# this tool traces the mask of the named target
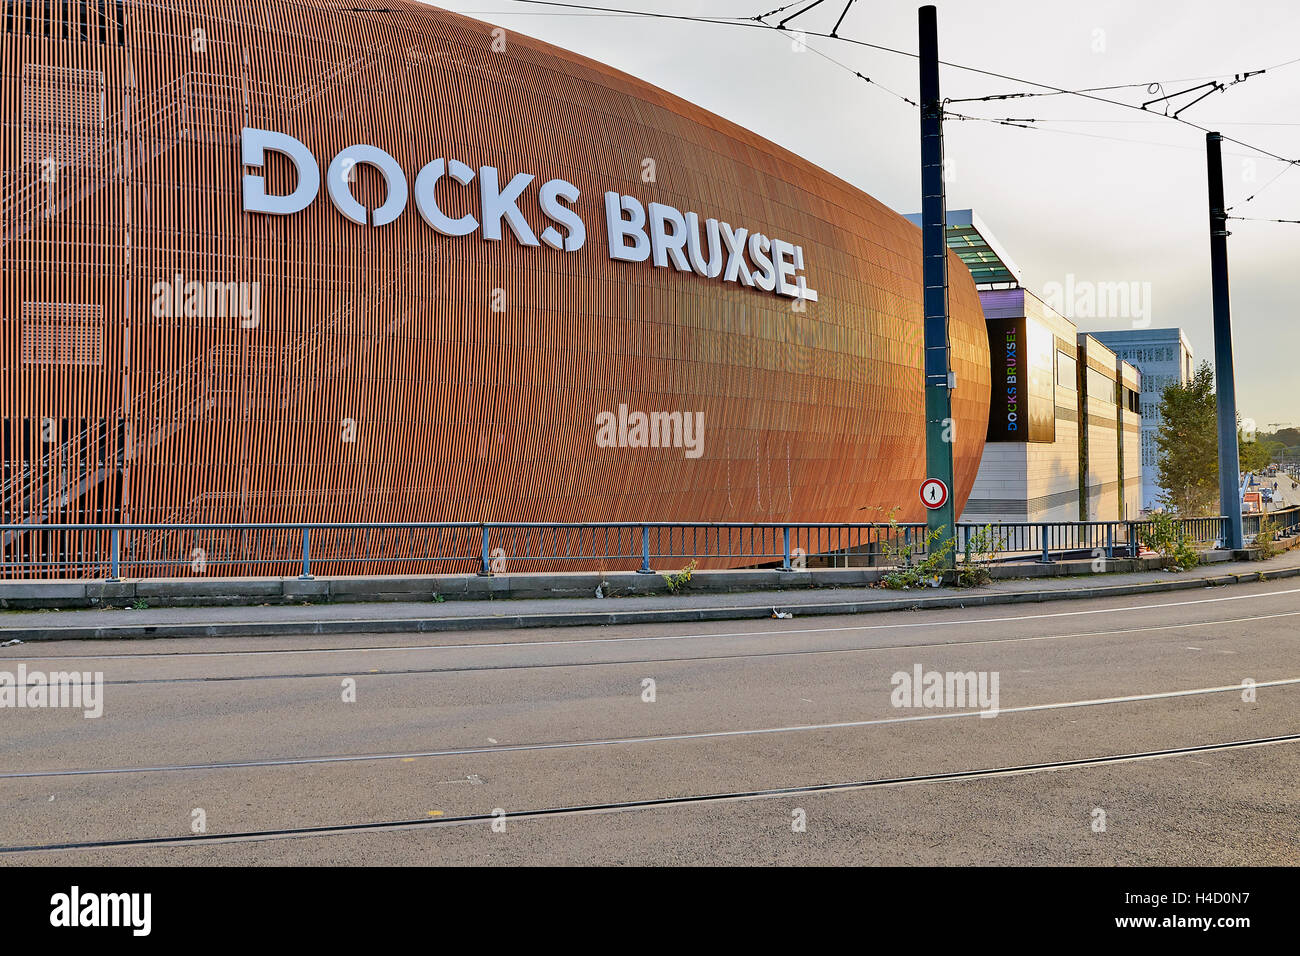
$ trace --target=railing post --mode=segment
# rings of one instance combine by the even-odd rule
[[[1114,555],[1114,524],[1108,522],[1106,528],[1106,555],[1108,559],[1113,559]]]
[[[299,580],[308,580],[313,578],[310,571],[309,540],[309,527],[305,526],[302,529],[301,547],[302,545],[302,568]]]
[[[109,581],[116,582],[120,580],[120,535],[119,528],[113,527],[110,531],[110,572]]]
[[[785,571],[792,571],[791,560],[791,530],[789,526],[783,528],[783,563],[780,570]]]
[[[1041,559],[1041,563],[1051,563],[1048,534],[1046,522],[1040,524],[1040,542],[1042,550]]]
[[[642,541],[642,566],[636,573],[643,574],[653,574],[650,564],[649,535],[649,526],[643,526]]]
[[[481,528],[481,568],[477,576],[491,576],[491,572],[489,546],[489,528],[484,524]]]
[[[1128,532],[1130,557],[1137,558],[1140,553],[1140,542],[1137,522],[1128,522]]]

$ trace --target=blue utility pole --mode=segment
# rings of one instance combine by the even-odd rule
[[[1229,234],[1224,198],[1220,132],[1208,132],[1207,137],[1207,162],[1209,193],[1210,253],[1211,262],[1220,498],[1220,513],[1224,518],[1224,547],[1235,550],[1244,548],[1243,527],[1239,478],[1239,458],[1229,292],[1227,238]]]
[[[951,410],[951,388],[954,383],[950,374],[949,331],[948,268],[946,238],[946,203],[942,123],[943,107],[940,94],[936,7],[924,6],[919,9],[919,55],[920,79],[924,361],[927,478],[938,478],[950,489],[943,506],[926,510],[929,531],[941,530],[932,547],[939,550],[955,534],[955,518],[952,445],[956,435]],[[946,563],[951,567],[955,564],[955,547],[948,555]]]

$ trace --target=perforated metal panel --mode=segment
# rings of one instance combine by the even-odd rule
[[[22,348],[22,361],[26,364],[40,364],[101,365],[103,358],[103,333],[102,310],[101,306],[70,303],[29,303],[23,303]]]
[[[22,80],[23,162],[38,163],[52,160],[59,165],[81,164],[94,157],[104,142],[104,77],[101,71],[28,63],[24,65]]]

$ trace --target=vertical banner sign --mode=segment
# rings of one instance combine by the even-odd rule
[[[1055,409],[1054,342],[1051,332],[1035,321],[1022,317],[987,320],[987,326],[993,374],[991,404],[986,441],[991,442],[1055,442]]]
[[[1023,318],[989,320],[987,324],[993,372],[993,387],[987,437],[988,442],[1026,441],[1029,421],[1027,410],[1028,386],[1025,334],[1026,324]]]

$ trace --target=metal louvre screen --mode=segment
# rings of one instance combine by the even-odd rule
[[[11,138],[4,172],[3,307],[7,354],[25,358],[0,381],[5,447],[4,516],[33,526],[77,522],[159,525],[244,523],[603,522],[835,523],[923,517],[915,490],[924,472],[919,231],[872,197],[757,135],[619,71],[521,35],[408,0],[371,7],[323,0],[184,1],[114,5],[95,44],[15,28],[4,33],[3,99]],[[821,297],[799,302],[715,275],[611,257],[604,193],[694,212],[706,256],[708,219],[798,244],[803,272]],[[372,144],[395,159],[411,195],[401,216],[380,226],[348,220],[325,193],[291,216],[244,212],[245,174],[260,173],[269,195],[290,194],[299,176],[280,152],[255,171],[240,154],[250,127],[296,138],[325,175],[332,159],[351,144]],[[476,175],[469,185],[442,180],[435,195],[446,217],[483,219],[484,168],[535,177],[518,200],[523,219],[542,233],[541,184],[562,178],[579,191],[569,206],[586,228],[586,245],[571,250],[519,242],[508,220],[501,240],[439,233],[415,209],[416,174],[437,157],[465,163]],[[952,254],[951,325],[956,477],[953,495],[959,510],[975,478],[989,413],[988,343],[975,285]],[[19,529],[5,532],[2,557],[18,568],[51,568],[70,554],[103,568],[107,538],[96,531],[76,540]],[[188,567],[194,534],[131,532],[121,556],[149,575]],[[413,567],[406,538],[373,534],[364,547],[339,537],[338,567],[355,574]],[[289,570],[300,545],[279,534],[212,543],[233,571],[259,559]],[[701,567],[730,567],[781,559],[773,541],[729,542],[700,534]],[[381,207],[389,191],[374,165],[349,170],[347,191],[367,211]],[[597,441],[601,415],[670,422],[643,445],[625,427],[610,446]],[[573,539],[595,563],[626,551],[623,544]],[[55,152],[63,163],[55,182],[42,181],[41,158]],[[692,449],[672,422],[702,421]],[[830,550],[866,546],[867,538],[848,532]],[[43,419],[59,422],[53,443],[40,440]],[[239,550],[252,539],[270,548],[263,556]],[[35,321],[44,303],[68,313]]]

